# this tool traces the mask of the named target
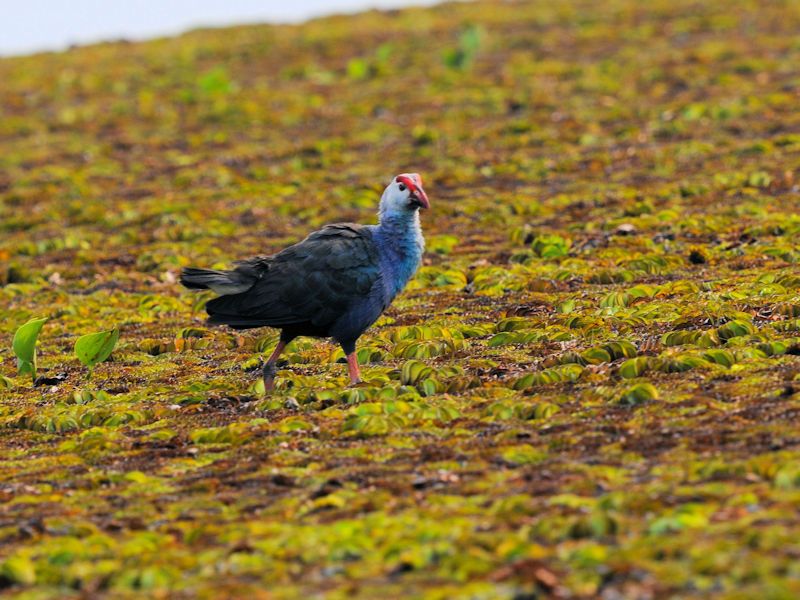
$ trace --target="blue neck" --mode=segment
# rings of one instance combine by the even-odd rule
[[[384,280],[391,298],[402,290],[416,271],[420,263],[424,249],[424,240],[421,229],[418,210],[412,211],[390,212],[380,214],[379,224],[376,228],[374,239],[381,256],[381,261],[384,272]]]

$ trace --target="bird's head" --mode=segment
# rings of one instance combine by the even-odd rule
[[[429,209],[430,203],[423,189],[420,175],[416,173],[404,173],[396,176],[383,193],[380,204],[380,214],[394,214],[413,213],[420,208]]]

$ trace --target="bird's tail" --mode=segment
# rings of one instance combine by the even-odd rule
[[[241,272],[234,270],[230,271],[222,270],[215,270],[189,267],[187,267],[182,270],[180,277],[181,284],[190,289],[209,289],[221,295],[228,295],[240,293],[248,290],[253,284],[253,280],[244,276]]]

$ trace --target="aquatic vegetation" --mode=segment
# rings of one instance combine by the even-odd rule
[[[613,0],[575,2],[465,3],[327,18],[300,25],[204,29],[150,42],[116,42],[0,61],[0,529],[0,591],[14,598],[507,598],[798,598],[800,364],[800,179],[800,43],[800,4]],[[275,330],[238,332],[204,323],[203,296],[177,286],[180,268],[196,263],[224,269],[238,257],[273,253],[329,221],[369,222],[387,172],[420,171],[434,209],[424,217],[428,247],[415,280],[359,342],[363,383],[350,388],[342,350],[326,340],[297,339],[284,350],[275,392],[265,396],[259,368],[278,342]]]
[[[12,349],[17,358],[17,371],[19,375],[31,375],[33,381],[36,376],[37,353],[36,349],[37,339],[42,327],[48,318],[39,318],[37,319],[32,319],[17,329],[12,340]]]
[[[108,358],[111,354],[119,338],[119,330],[115,328],[111,330],[82,336],[76,340],[74,351],[83,365],[88,367],[90,375],[95,366]]]

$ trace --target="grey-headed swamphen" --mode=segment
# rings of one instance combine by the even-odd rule
[[[273,388],[277,360],[285,346],[297,336],[331,337],[340,344],[346,354],[351,385],[361,382],[355,350],[356,340],[382,313],[405,286],[420,264],[424,246],[419,217],[419,208],[431,208],[419,175],[415,173],[397,175],[383,192],[380,202],[378,226],[343,223],[328,225],[297,243],[272,256],[260,256],[237,262],[233,270],[214,270],[185,267],[180,276],[181,283],[189,289],[210,289],[220,295],[206,304],[210,324],[226,324],[235,329],[246,329],[267,326],[281,329],[279,343],[263,367],[263,377],[266,391]]]

